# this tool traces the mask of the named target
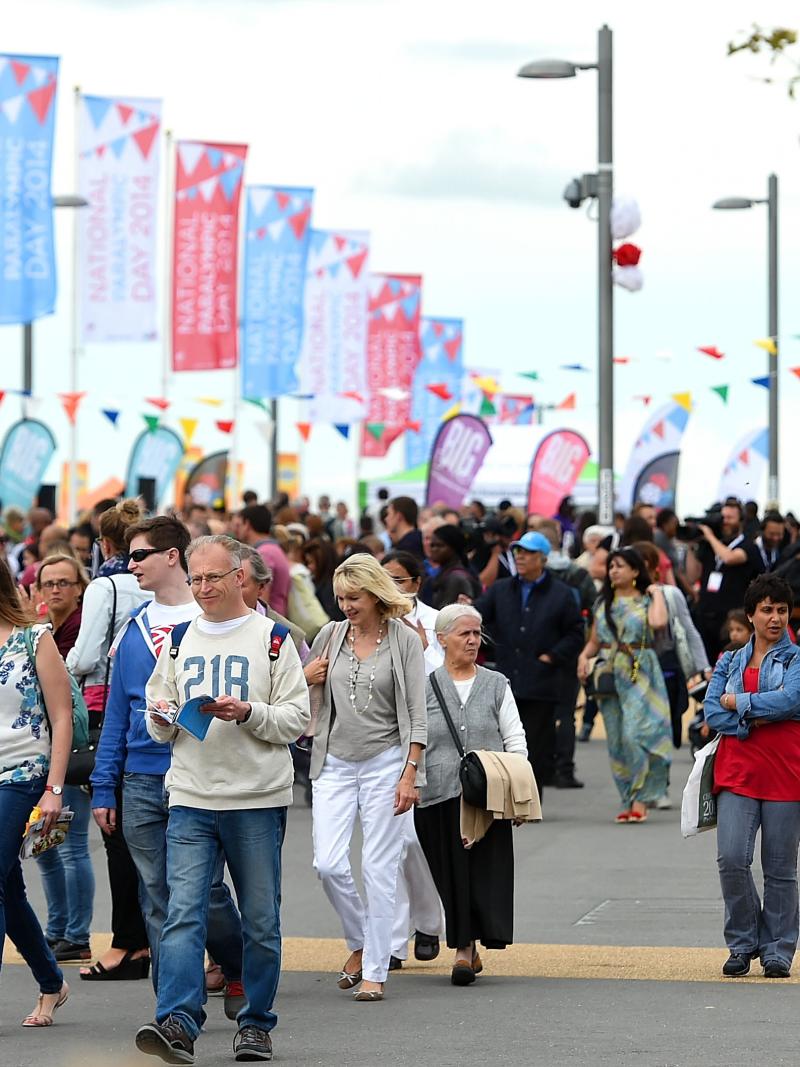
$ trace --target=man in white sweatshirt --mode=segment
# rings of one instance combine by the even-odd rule
[[[194,1063],[194,1045],[204,1021],[204,955],[209,891],[218,852],[223,852],[237,893],[243,929],[243,982],[247,1003],[238,1015],[233,1057],[239,1062],[272,1059],[271,1032],[278,1020],[272,1008],[279,978],[281,945],[279,909],[282,847],[288,806],[292,799],[293,769],[288,745],[303,734],[310,719],[308,690],[294,643],[273,633],[273,622],[248,608],[242,598],[243,573],[240,543],[222,534],[197,538],[187,549],[188,580],[202,612],[189,626],[175,655],[161,656],[147,689],[147,729],[156,740],[173,742],[172,759],[166,779],[170,808],[167,836],[167,878],[170,890],[168,914],[162,931],[156,1019],[136,1032],[136,1047],[169,1063]],[[155,711],[177,707],[203,694],[214,699],[202,709],[213,717],[203,742],[170,724]]]

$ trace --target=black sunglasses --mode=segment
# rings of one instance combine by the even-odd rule
[[[166,552],[170,550],[169,548],[162,549],[150,548],[146,549],[140,548],[129,553],[129,556],[134,562],[139,563],[151,555]]]

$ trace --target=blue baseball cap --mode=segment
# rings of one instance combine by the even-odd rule
[[[548,539],[541,533],[534,531],[528,531],[518,540],[510,544],[511,549],[519,548],[525,551],[532,552],[539,552],[547,556],[551,552],[552,547]]]

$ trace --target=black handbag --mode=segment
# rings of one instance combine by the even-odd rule
[[[435,695],[461,758],[459,773],[463,799],[468,804],[477,808],[486,809],[487,801],[487,782],[485,770],[479,756],[474,752],[466,752],[460,740],[454,724],[446,705],[445,699],[435,676],[431,674],[429,679]]]
[[[87,747],[73,749],[70,755],[65,776],[65,784],[80,786],[89,785],[91,775],[95,766],[96,751],[101,733],[101,726],[90,727]],[[113,642],[117,607],[117,589],[113,579],[109,576],[113,592],[112,608],[107,639],[107,653],[104,684],[104,696],[103,711],[99,714],[104,715],[108,697],[111,663],[108,653]]]

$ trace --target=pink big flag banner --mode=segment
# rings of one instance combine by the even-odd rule
[[[428,471],[426,494],[426,506],[441,504],[456,509],[462,505],[474,481],[493,442],[490,432],[483,420],[473,414],[457,415],[441,424],[432,448]]]
[[[159,187],[159,134],[161,123],[161,100],[81,95],[77,97],[78,119],[78,193],[88,201],[88,206],[76,213],[78,239],[77,278],[80,318],[79,331],[82,342],[136,342],[157,340],[156,240]]]
[[[172,306],[172,369],[177,372],[234,368],[237,363],[237,265],[239,205],[247,145],[183,141],[176,144],[176,179],[174,212]]]
[[[369,393],[369,403],[361,438],[361,455],[365,457],[384,457],[391,445],[406,429],[411,413],[413,378],[422,355],[419,333],[422,281],[419,275],[372,274],[369,283],[369,328],[367,354],[367,369]],[[366,426],[383,428],[379,434]]]
[[[312,229],[311,233],[304,292],[304,320],[303,343],[299,362],[300,394],[309,400],[307,411],[308,421],[349,425],[365,417],[367,399],[366,360],[369,259],[369,233],[361,231],[321,230]]]
[[[528,513],[534,513],[550,517],[555,515],[563,498],[571,493],[590,455],[589,445],[582,435],[572,430],[556,430],[546,435],[539,444],[532,460],[528,501]]]

